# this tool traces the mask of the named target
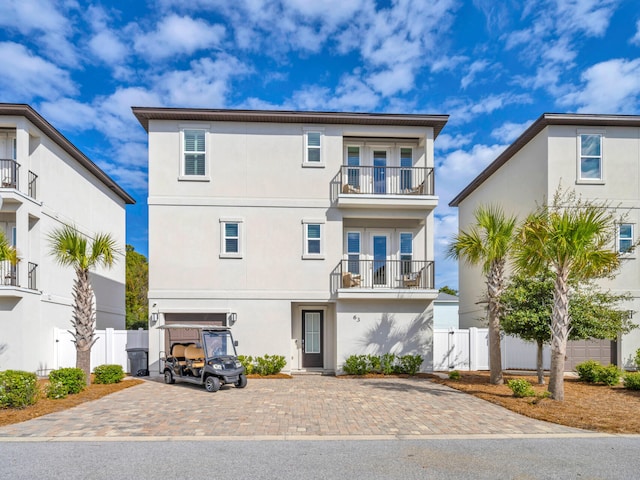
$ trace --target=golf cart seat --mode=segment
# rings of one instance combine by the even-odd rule
[[[194,345],[190,345],[185,348],[185,357],[187,365],[191,368],[200,368],[204,367],[204,357],[205,357],[203,349]]]

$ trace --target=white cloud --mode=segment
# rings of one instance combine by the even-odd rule
[[[98,117],[96,110],[93,106],[79,102],[70,98],[62,98],[54,101],[46,101],[40,104],[39,109],[40,113],[51,123],[61,130],[70,130],[83,131],[92,129],[96,127],[94,120]]]
[[[458,288],[458,266],[457,261],[447,258],[447,251],[450,243],[453,238],[458,232],[458,220],[457,209],[444,206],[438,206],[435,216],[434,229],[434,244],[436,268],[436,285],[439,287],[446,285],[456,289]]]
[[[474,81],[477,74],[483,71],[489,66],[489,62],[485,60],[475,60],[470,66],[467,73],[461,80],[460,85],[463,90],[465,89]]]
[[[511,143],[517,138],[531,125],[532,121],[528,121],[521,123],[516,123],[508,121],[501,126],[495,129],[491,132],[491,136],[495,138],[504,143]]]
[[[367,81],[371,85],[379,92],[386,96],[390,96],[400,92],[406,92],[410,90],[414,87],[414,73],[408,65],[401,64],[392,68],[381,71],[370,76]]]
[[[583,84],[578,87],[574,87],[574,91],[566,95],[559,100],[559,104],[566,106],[577,107],[579,112],[592,113],[637,113],[640,103],[640,58],[632,60],[620,59],[614,59],[596,64],[586,70],[581,77]]]
[[[128,49],[124,43],[120,41],[116,34],[112,31],[108,30],[102,30],[94,35],[90,40],[88,45],[90,50],[94,55],[107,64],[112,65],[126,62],[125,61],[128,53]]]
[[[634,36],[630,39],[630,43],[637,45],[640,45],[640,21],[639,19],[636,23],[636,32]]]
[[[147,183],[148,175],[146,170],[128,168],[128,167],[121,165],[103,161],[98,161],[97,165],[118,183],[123,189],[128,190],[145,191],[147,188]]]
[[[439,135],[434,143],[435,150],[448,151],[454,149],[458,149],[466,145],[470,144],[473,138],[473,133],[465,134],[458,134],[454,136],[445,133]]]
[[[55,99],[62,95],[76,93],[76,88],[68,72],[40,57],[33,54],[22,45],[11,42],[1,42],[0,47],[0,54],[4,67],[0,76],[0,95],[5,101],[14,102],[18,100],[23,101],[29,101],[33,98]]]
[[[219,47],[225,35],[225,27],[221,25],[212,25],[202,20],[193,19],[189,17],[172,14],[160,21],[155,31],[136,35],[134,42],[134,46],[137,52],[151,60],[162,59],[183,54],[191,54],[198,50]]]
[[[8,30],[16,30],[28,37],[42,47],[41,54],[61,65],[70,66],[77,64],[77,52],[69,38],[72,34],[72,26],[69,19],[71,17],[70,12],[75,6],[74,2],[64,2],[53,0],[3,0],[0,4],[0,26]]]
[[[451,56],[446,56],[440,57],[432,61],[430,69],[432,73],[439,73],[443,71],[451,71],[458,67],[459,65],[468,61],[468,57],[460,55],[455,55]]]
[[[324,87],[316,86],[312,86],[295,92],[292,98],[293,108],[304,110],[359,111],[371,111],[375,110],[380,100],[378,95],[368,86],[360,80],[357,76],[349,75],[343,77],[338,85],[334,90]]]
[[[531,97],[526,94],[503,93],[501,94],[492,94],[480,99],[476,99],[472,100],[455,98],[445,103],[444,109],[450,113],[450,118],[449,122],[454,125],[457,125],[470,122],[479,115],[492,113],[509,105],[518,104],[525,104],[532,103]]]

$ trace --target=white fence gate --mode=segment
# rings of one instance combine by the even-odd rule
[[[100,365],[107,364],[117,364],[122,366],[125,372],[130,372],[127,349],[138,348],[148,348],[148,331],[143,329],[135,330],[117,330],[108,328],[104,330],[96,330],[97,341],[93,346],[91,352],[91,370]],[[54,333],[55,339],[55,350],[56,368],[71,367],[76,367],[76,350],[72,334],[65,330],[56,328]]]
[[[488,328],[470,328],[468,329],[434,329],[433,340],[433,371],[461,370],[489,370],[488,341]],[[503,369],[517,369],[536,370],[537,348],[536,343],[526,342],[516,337],[508,336],[503,336],[501,342],[502,365]],[[549,369],[550,361],[549,347],[545,346],[543,352],[543,365],[545,369]]]

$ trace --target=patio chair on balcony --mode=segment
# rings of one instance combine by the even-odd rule
[[[359,188],[354,186],[350,184],[345,184],[342,189],[342,193],[347,194],[357,194],[361,193]]]
[[[402,282],[403,288],[418,288],[421,286],[421,282],[422,274],[424,270],[424,266],[423,268],[416,272],[412,273],[404,274],[402,278]]]
[[[349,272],[344,272],[342,278],[343,288],[348,288],[359,287],[361,284],[361,274],[356,274]]]
[[[425,187],[425,181],[422,182],[422,183],[415,187],[410,189],[406,189],[404,192],[405,194],[414,195],[422,195],[426,194]]]

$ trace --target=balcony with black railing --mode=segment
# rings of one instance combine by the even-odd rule
[[[38,175],[31,171],[28,172],[29,175],[28,178],[28,194],[33,200],[37,199],[37,185]]]
[[[368,298],[374,297],[378,294],[397,294],[401,296],[405,294],[425,294],[436,297],[437,293],[434,289],[435,282],[434,267],[434,262],[422,260],[355,259],[341,261],[334,271],[332,277],[332,291],[340,297],[351,298],[356,298],[362,294],[366,294]]]
[[[18,277],[18,269],[17,265],[13,264],[7,260],[3,260],[5,261],[0,261],[0,278],[2,286],[10,286],[17,287],[19,286]]]
[[[30,262],[28,264],[28,283],[27,288],[31,290],[37,290],[37,271],[38,265]]]
[[[15,160],[11,159],[0,159],[0,188],[17,189],[19,188],[19,170],[20,166]]]

